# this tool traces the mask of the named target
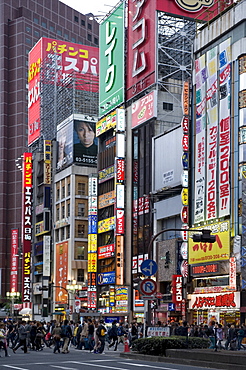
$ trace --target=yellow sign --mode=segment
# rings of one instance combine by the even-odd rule
[[[98,233],[101,233],[109,231],[115,229],[115,218],[114,216],[109,218],[108,218],[98,222]]]
[[[88,234],[88,252],[98,253],[97,252],[97,234]]]
[[[208,229],[212,230],[211,234],[216,236],[216,242],[214,243],[194,242],[191,237],[193,234],[192,232],[189,232],[189,240],[188,238],[189,252],[188,256],[189,258],[189,264],[194,264],[224,260],[228,260],[230,256],[230,225],[229,221],[224,221],[219,223],[207,225],[200,227],[195,227],[195,229]],[[195,230],[194,234],[196,234]]]
[[[88,272],[96,272],[97,270],[97,254],[95,253],[88,253]]]
[[[182,203],[183,205],[187,206],[188,204],[188,190],[187,188],[183,188],[182,191],[181,195]]]
[[[111,128],[117,127],[116,126],[116,111],[113,111],[113,112],[109,114],[103,118],[99,121],[97,122],[96,127],[96,136],[98,136],[107,131]]]

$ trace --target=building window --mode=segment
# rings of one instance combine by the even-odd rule
[[[47,28],[47,23],[43,21],[42,22],[41,24],[43,28]]]
[[[59,230],[58,228],[55,232],[56,238],[56,242],[59,242]]]
[[[65,227],[61,228],[61,240],[64,240],[65,238],[65,228],[63,228]]]
[[[88,41],[92,41],[92,35],[90,34],[88,34],[87,39],[88,37]]]
[[[62,186],[62,198],[65,198],[65,186]]]
[[[64,37],[67,41],[68,39],[68,34],[64,33]]]
[[[34,18],[34,23],[39,24],[39,19],[35,17]]]
[[[74,21],[78,23],[79,19],[78,16],[74,16]]]
[[[58,201],[60,198],[60,190],[58,187],[57,190],[56,197]]]
[[[31,28],[27,26],[26,27],[26,31],[27,33],[31,33]]]
[[[30,38],[26,38],[26,42],[27,44],[31,44],[31,39]]]
[[[59,216],[59,206],[57,206],[56,211],[56,221],[58,221],[60,217]]]
[[[86,187],[85,188],[85,183],[78,183],[78,195],[85,195],[85,191]]]
[[[98,44],[98,38],[94,37],[94,42],[97,46]]]
[[[70,196],[70,183],[68,183],[67,188],[67,195]]]
[[[78,269],[77,272],[77,282],[84,282],[84,269]]]
[[[34,33],[35,38],[36,37],[40,37],[40,36],[39,32],[35,30]]]
[[[50,27],[50,31],[53,32],[55,32],[55,30],[54,26],[51,25]]]
[[[78,224],[78,237],[83,238],[85,235],[85,225],[81,224]]]
[[[169,111],[173,111],[173,104],[171,103],[163,102],[163,110]]]
[[[76,43],[76,38],[74,37],[72,37],[71,40],[73,43]]]
[[[57,35],[61,36],[62,34],[61,30],[57,30]]]
[[[85,20],[81,19],[81,25],[84,26],[85,26]]]
[[[75,259],[82,260],[86,259],[85,258],[85,246],[81,245],[78,245],[77,248],[76,246]]]
[[[92,26],[89,22],[88,24],[88,29],[91,30],[92,30]]]
[[[62,205],[61,210],[61,218],[64,219],[65,217],[65,205]]]
[[[67,217],[70,217],[70,203],[67,203]]]
[[[67,226],[66,230],[67,228],[67,239],[70,238],[70,226]]]
[[[78,203],[78,217],[85,217],[85,204],[83,203]]]

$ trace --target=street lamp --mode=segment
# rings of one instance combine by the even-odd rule
[[[6,294],[7,298],[11,300],[11,315],[13,319],[14,316],[14,300],[20,298],[21,293],[19,292],[11,291],[13,292],[6,292]]]

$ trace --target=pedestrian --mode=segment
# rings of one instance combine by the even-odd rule
[[[211,343],[209,349],[216,349],[215,346],[216,346],[215,337],[215,321],[212,320],[209,325],[208,328],[208,336]]]
[[[37,324],[37,328],[35,341],[36,351],[38,351],[43,350],[42,345],[42,340],[44,339],[45,335],[45,331],[43,326],[42,323],[38,322]]]
[[[216,334],[217,340],[218,345],[217,346],[219,350],[224,349],[225,349],[222,344],[223,338],[223,329],[221,324],[219,324],[218,323],[217,328]]]
[[[56,323],[55,327],[52,331],[52,335],[54,343],[54,348],[53,353],[56,353],[56,350],[59,354],[60,353],[60,349],[61,335],[61,328],[59,324],[57,323]]]
[[[116,345],[117,339],[118,341],[117,332],[117,325],[116,327],[117,321],[115,320],[113,320],[112,325],[108,332],[108,337],[110,342],[108,346],[108,349]]]
[[[114,351],[117,351],[117,348],[120,343],[123,343],[124,346],[124,336],[126,333],[126,331],[124,327],[122,322],[121,321],[117,330],[117,340],[116,345],[114,349]]]
[[[31,323],[30,338],[30,342],[31,350],[36,350],[35,340],[36,338],[37,329],[37,325],[36,321],[34,321]]]
[[[72,337],[72,333],[71,328],[68,324],[68,319],[64,320],[63,325],[61,327],[61,336],[63,340],[62,354],[63,353],[69,353],[68,346],[69,346],[70,338]]]
[[[0,325],[0,348],[4,348],[5,353],[5,357],[9,357],[8,351],[7,348],[7,330],[8,330],[3,322],[1,322]]]
[[[24,353],[30,353],[27,350],[27,345],[26,340],[27,336],[26,327],[25,329],[26,322],[23,320],[20,325],[18,329],[18,335],[19,337],[17,345],[13,348],[12,347],[13,353],[16,353],[16,351],[18,348],[23,346],[24,350]]]
[[[99,335],[98,337],[97,330],[99,325],[97,321],[96,320],[94,327],[94,343],[95,341],[94,348],[94,353],[98,353],[98,349],[100,348],[101,344],[100,340],[99,339]]]
[[[82,326],[82,330],[80,336],[80,341],[79,348],[80,350],[84,348],[85,350],[88,342],[88,325],[87,320],[84,320]]]
[[[91,319],[88,319],[88,350],[89,348],[90,352],[93,352],[94,344],[94,324],[93,324]]]
[[[242,344],[242,341],[245,335],[245,334],[244,330],[243,325],[241,325],[237,333],[237,349],[240,350],[242,345],[243,350],[244,348]]]
[[[227,351],[230,344],[230,348],[232,351],[233,347],[232,342],[236,336],[236,333],[234,325],[229,324],[227,325],[228,329],[227,334],[227,339],[225,344],[225,348]]]
[[[101,318],[100,323],[97,329],[97,333],[99,340],[101,343],[100,347],[98,349],[98,353],[105,354],[104,350],[105,346],[105,342],[107,331],[106,326],[104,324],[104,320],[102,319]]]
[[[11,347],[14,347],[14,339],[16,334],[15,329],[15,327],[10,320],[9,322],[8,320],[7,325],[7,345],[9,348],[10,344],[11,341]]]

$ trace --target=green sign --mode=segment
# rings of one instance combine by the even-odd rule
[[[115,9],[105,20],[100,26],[100,36],[99,41],[100,54],[99,95],[99,116],[107,115],[106,114],[113,109],[123,103],[124,99],[124,1],[120,6]]]

